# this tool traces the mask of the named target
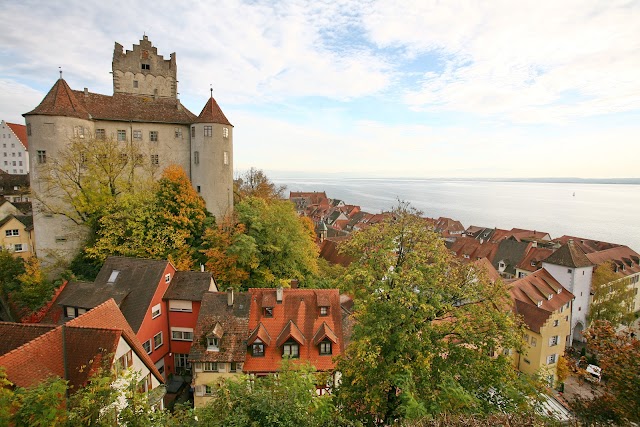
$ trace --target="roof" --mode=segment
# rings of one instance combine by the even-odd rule
[[[5,122],[8,127],[10,128],[26,149],[28,149],[27,129],[25,125]]]
[[[0,335],[2,338],[0,341],[0,355],[3,355],[10,351],[19,347],[41,335],[55,328],[55,325],[31,324],[4,322],[0,322]]]
[[[541,266],[542,261],[544,260],[553,253],[552,249],[537,247],[532,247],[529,251],[517,266],[518,269],[524,270],[532,272],[538,270]]]
[[[499,244],[492,261],[494,268],[499,269],[499,264],[502,260],[506,265],[504,271],[512,275],[515,275],[515,268],[522,260],[531,246],[531,243],[527,242],[522,242],[510,239],[504,239],[499,242]]]
[[[211,96],[198,117],[194,121],[194,123],[214,123],[223,124],[227,125],[232,126],[213,97]]]
[[[515,304],[514,309],[516,313],[522,315],[527,326],[531,330],[538,333],[551,314],[559,309],[574,298],[574,295],[565,288],[545,269],[541,269],[527,276],[514,281],[509,286],[509,290],[513,299]]]
[[[587,254],[586,255],[589,261],[598,266],[608,262],[612,263],[615,272],[618,277],[624,277],[638,273],[640,273],[640,256],[638,253],[626,246],[620,246],[601,251]]]
[[[194,122],[196,116],[180,104],[179,100],[171,98],[157,98],[121,93],[117,93],[111,96],[88,92],[71,90],[64,79],[59,79],[42,101],[34,110],[23,115],[45,115],[74,117],[84,119],[94,119],[101,120],[189,124]]]
[[[226,292],[204,293],[194,335],[194,340],[189,355],[189,360],[193,362],[243,362],[247,351],[246,342],[248,331],[248,327],[250,303],[250,296],[247,292],[234,294],[233,306],[228,306],[228,296]],[[221,351],[207,351],[206,338],[214,335],[221,335],[219,347]]]
[[[616,247],[621,245],[612,243],[589,239],[575,236],[564,235],[559,238],[553,240],[562,244],[564,244],[571,240],[573,240],[586,254],[593,252],[600,251]]]
[[[190,301],[201,301],[204,293],[210,291],[217,291],[217,288],[210,272],[177,271],[174,276],[167,290],[164,295],[163,299],[181,300]]]
[[[325,239],[321,244],[319,256],[333,264],[339,264],[346,267],[352,262],[352,258],[348,256],[339,252],[339,248],[340,242],[346,240],[346,237],[341,238],[339,237],[329,239]]]
[[[574,268],[579,268],[592,266],[593,264],[586,255],[584,251],[572,240],[569,240],[552,254],[543,261],[550,264],[551,264]]]
[[[497,281],[501,279],[500,275],[487,258],[481,258],[473,262],[473,263],[477,268],[481,269],[486,273],[487,277],[492,283]]]
[[[266,344],[263,357],[254,357],[247,352],[243,371],[252,373],[269,372],[274,372],[278,370],[282,357],[282,344],[291,339],[299,342],[299,361],[308,361],[319,371],[334,369],[333,357],[319,355],[318,345],[313,340],[319,336],[323,336],[333,342],[332,351],[335,357],[343,351],[345,345],[342,320],[343,312],[341,308],[339,291],[335,289],[283,289],[283,298],[282,302],[273,306],[272,317],[265,317],[263,310],[263,301],[265,296],[269,298],[276,295],[276,289],[270,288],[253,288],[248,290],[251,297],[251,304],[247,338],[248,340],[258,333],[260,324],[271,339],[270,344]],[[328,313],[325,317],[320,315],[320,306],[330,307]]]

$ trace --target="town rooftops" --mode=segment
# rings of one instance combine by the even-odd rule
[[[579,268],[592,266],[594,265],[589,259],[581,248],[572,240],[568,240],[566,244],[563,245],[543,261],[546,263],[573,268]]]
[[[514,301],[516,313],[522,315],[527,326],[531,330],[538,333],[551,314],[573,299],[574,295],[563,287],[546,269],[541,269],[529,275],[512,282],[509,286],[509,290]]]
[[[569,240],[573,240],[584,252],[588,254],[588,253],[600,251],[616,247],[621,245],[612,243],[589,239],[575,236],[564,235],[559,238],[553,240],[562,244],[566,244]]]
[[[517,266],[518,269],[524,270],[532,272],[538,270],[541,266],[542,261],[544,260],[553,253],[552,249],[537,247],[532,247],[529,251],[519,264]]]
[[[118,93],[111,96],[88,92],[71,90],[65,80],[61,78],[55,84],[38,106],[23,116],[36,115],[63,116],[91,120],[95,119],[100,120],[186,124],[194,123],[196,116],[180,104],[179,100],[168,98],[157,98]]]
[[[25,149],[28,149],[28,145],[27,130],[25,125],[5,122],[6,124],[12,131],[20,141],[23,145]]]
[[[640,256],[638,253],[626,246],[619,246],[597,252],[589,253],[586,256],[592,263],[599,266],[607,262],[612,263],[613,270],[619,277],[623,277],[635,274],[640,272]]]
[[[217,287],[211,273],[207,272],[181,271],[177,271],[174,276],[167,290],[164,295],[163,299],[194,301],[201,301],[205,292],[217,292]]]
[[[499,242],[499,244],[492,261],[493,267],[500,271],[499,263],[504,261],[505,265],[504,271],[512,275],[515,275],[515,267],[520,263],[527,253],[531,246],[531,243],[527,242],[521,242],[514,239],[504,239]]]
[[[223,124],[227,125],[232,126],[213,97],[211,96],[198,117],[194,121],[194,123],[212,123]]]

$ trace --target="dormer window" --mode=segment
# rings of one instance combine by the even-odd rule
[[[75,318],[82,314],[86,313],[87,310],[83,308],[67,306],[65,308],[65,316],[69,318]]]
[[[208,337],[207,340],[207,351],[219,351],[219,346],[220,342],[219,338],[215,337]]]
[[[107,282],[109,284],[114,284],[120,272],[117,270],[113,270]]]
[[[264,344],[261,340],[257,339],[256,339],[252,345],[251,348],[253,358],[254,357],[263,357],[264,355]]]
[[[537,302],[537,307],[541,307],[542,303],[542,300],[541,300]]]
[[[293,358],[299,358],[299,345],[297,342],[293,341],[287,341],[283,346],[283,359],[284,357]]]
[[[553,298],[553,294],[548,294],[547,296],[547,300],[551,300]]]
[[[531,266],[534,267],[536,266],[536,261],[534,260],[533,259],[530,263]]]
[[[166,274],[165,277],[165,283],[169,283],[171,280],[171,274]]]
[[[320,343],[319,347],[319,351],[320,355],[331,355],[332,353],[332,342],[329,340],[325,340]]]
[[[329,314],[329,307],[327,306],[321,306],[320,309],[320,316],[328,316]]]
[[[271,318],[273,317],[273,307],[264,307],[263,309],[263,313],[264,317]]]

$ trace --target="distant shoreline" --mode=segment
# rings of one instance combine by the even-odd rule
[[[560,183],[575,184],[611,184],[634,185],[640,185],[640,178],[574,178],[570,177],[560,178],[427,178],[405,177],[370,177],[340,176],[329,174],[322,176],[281,176],[274,174],[272,178],[276,181],[297,180],[345,180],[354,181],[358,180],[367,181],[388,180],[395,181],[421,181],[444,182],[511,182],[520,183],[524,182],[531,183],[552,183],[556,184]]]

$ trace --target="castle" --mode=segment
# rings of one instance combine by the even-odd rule
[[[180,165],[189,176],[193,186],[206,202],[207,209],[219,219],[233,208],[233,127],[211,94],[200,114],[196,116],[182,105],[177,95],[177,66],[175,52],[165,61],[145,35],[138,45],[133,45],[133,50],[124,51],[122,45],[115,43],[112,66],[113,82],[113,96],[91,93],[86,87],[83,91],[72,90],[61,76],[37,107],[24,115],[29,141],[31,180],[31,187],[36,196],[41,189],[46,163],[55,160],[60,151],[74,138],[114,139],[124,144],[136,142],[148,158],[149,163],[160,171],[171,164]],[[37,255],[43,262],[50,263],[60,259],[71,260],[83,243],[88,231],[66,217],[47,210],[42,201],[34,197],[34,223]]]

